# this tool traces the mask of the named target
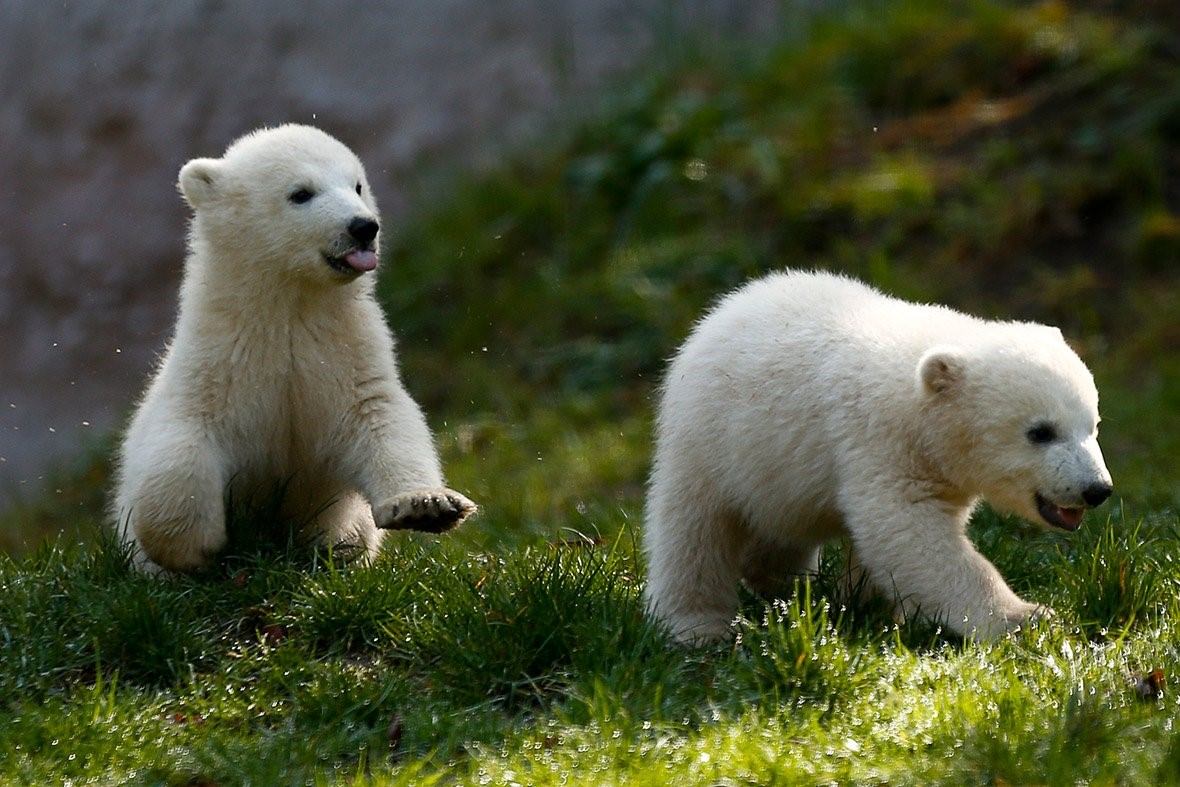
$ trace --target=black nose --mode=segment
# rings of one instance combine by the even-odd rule
[[[1102,483],[1096,483],[1091,485],[1084,490],[1082,495],[1085,502],[1088,506],[1095,507],[1100,505],[1108,499],[1112,495],[1113,488],[1110,484]]]
[[[379,230],[379,226],[377,222],[369,218],[357,217],[351,220],[347,228],[349,235],[355,239],[362,246],[367,246],[373,241]]]

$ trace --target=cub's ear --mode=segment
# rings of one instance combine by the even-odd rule
[[[959,349],[945,346],[930,349],[922,356],[917,369],[917,378],[921,390],[933,394],[942,394],[958,387],[964,376],[964,355]]]
[[[1051,340],[1066,341],[1064,336],[1059,327],[1046,325],[1036,323],[1027,323]]]
[[[221,164],[219,160],[207,158],[197,158],[186,163],[179,172],[178,187],[183,196],[190,206],[195,210],[208,203],[216,196],[220,186],[219,181],[221,174]]]

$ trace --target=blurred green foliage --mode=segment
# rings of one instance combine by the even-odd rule
[[[1097,374],[1103,396],[1105,442],[1120,492],[1152,504],[1175,504],[1180,494],[1174,458],[1180,451],[1180,62],[1176,31],[1119,15],[1092,14],[1060,2],[1025,5],[905,2],[863,5],[826,18],[761,55],[698,58],[636,77],[601,117],[518,155],[498,169],[426,196],[413,221],[394,237],[382,293],[398,333],[409,387],[459,438],[447,451],[453,475],[485,499],[511,506],[526,529],[593,499],[636,501],[645,470],[651,398],[665,361],[709,303],[752,276],[788,266],[849,272],[901,297],[939,301],[989,317],[1031,319],[1061,326]]]

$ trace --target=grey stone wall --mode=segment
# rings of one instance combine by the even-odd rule
[[[0,0],[0,394],[0,505],[40,487],[39,478],[53,458],[75,455],[91,435],[108,432],[122,420],[168,336],[183,257],[184,209],[173,184],[179,167],[193,155],[218,155],[233,138],[257,125],[296,121],[318,124],[350,144],[365,161],[388,222],[405,212],[403,182],[422,159],[478,166],[531,134],[682,34],[755,37],[778,22],[778,3],[768,0],[401,0],[345,3],[314,0],[252,2],[198,1]]]

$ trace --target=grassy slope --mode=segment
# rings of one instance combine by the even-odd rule
[[[434,418],[453,484],[486,505],[483,519],[453,539],[398,539],[379,566],[357,570],[292,547],[260,548],[243,526],[228,559],[209,577],[163,585],[131,575],[110,545],[58,546],[0,563],[0,775],[11,782],[85,778],[200,784],[373,778],[387,783],[443,781],[764,783],[832,779],[912,781],[1180,781],[1180,739],[1171,729],[1180,706],[1170,696],[1144,702],[1127,685],[1128,675],[1175,664],[1180,638],[1180,541],[1175,457],[1180,453],[1180,55],[1180,32],[1056,4],[1011,9],[979,3],[951,12],[924,1],[843,13],[757,58],[704,57],[634,84],[604,116],[495,173],[434,196],[396,246],[383,293],[402,340],[406,381]],[[644,621],[636,601],[642,571],[634,551],[648,449],[651,388],[665,358],[706,303],[751,275],[788,264],[847,270],[904,296],[941,300],[982,313],[1060,323],[1095,369],[1103,392],[1104,444],[1123,497],[1070,539],[980,514],[973,534],[1020,593],[1055,606],[1060,620],[990,647],[962,646],[923,626],[894,627],[880,608],[842,606],[833,586],[839,550],[811,588],[774,607],[747,598],[737,644],[693,653],[670,648]],[[62,481],[62,495],[17,514],[27,526],[92,516],[105,473],[101,464]]]

